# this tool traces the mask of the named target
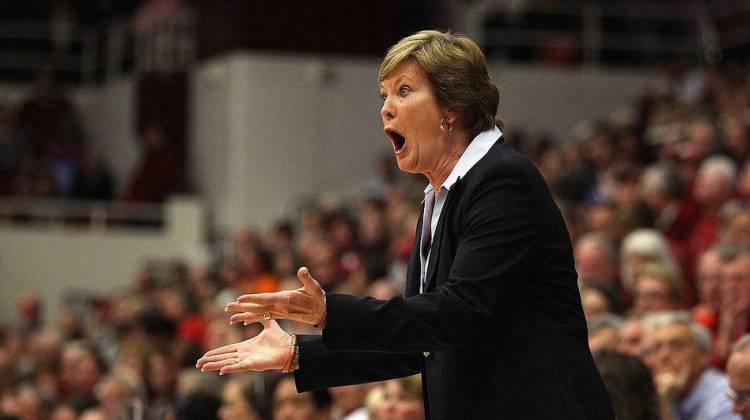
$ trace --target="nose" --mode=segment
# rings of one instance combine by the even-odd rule
[[[380,112],[382,118],[384,122],[392,120],[395,116],[395,110],[393,105],[390,99],[386,98],[383,102]]]

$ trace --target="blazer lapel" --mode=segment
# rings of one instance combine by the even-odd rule
[[[405,297],[409,297],[419,293],[419,289],[421,269],[421,264],[419,250],[422,228],[422,222],[425,204],[423,200],[420,206],[420,210],[418,220],[415,239],[409,259],[407,267],[407,274],[405,290]]]
[[[428,270],[426,276],[426,285],[424,289],[425,292],[429,290],[434,280],[436,265],[437,267],[442,241],[442,235],[444,228],[446,218],[446,214],[450,211],[450,202],[453,196],[452,192],[456,190],[456,184],[448,191],[448,192],[438,220],[431,246],[428,266]]]

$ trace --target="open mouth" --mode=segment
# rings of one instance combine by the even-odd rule
[[[384,130],[386,134],[392,142],[395,152],[397,153],[404,147],[405,143],[405,137],[395,130],[391,129],[392,128],[388,128]]]

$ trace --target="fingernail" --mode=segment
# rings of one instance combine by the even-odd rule
[[[223,374],[225,373],[220,371],[219,374],[220,376],[225,375]]]
[[[247,326],[248,324],[248,322],[247,321],[243,321],[244,326]]]

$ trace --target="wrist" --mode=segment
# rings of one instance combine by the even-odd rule
[[[323,300],[322,309],[322,313],[317,323],[313,325],[316,328],[322,329],[325,328],[327,320],[327,307],[326,294],[324,290],[323,292],[322,298]]]
[[[284,373],[292,372],[298,369],[299,363],[299,349],[297,343],[297,336],[293,334],[290,337],[290,341],[288,357],[284,365],[281,370]]]

